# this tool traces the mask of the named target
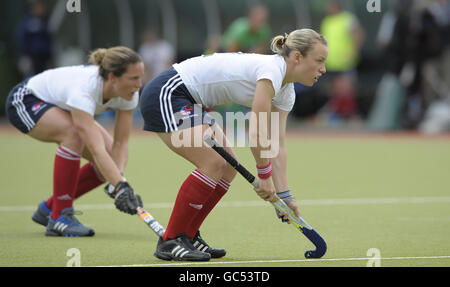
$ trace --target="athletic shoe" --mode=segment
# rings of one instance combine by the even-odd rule
[[[93,229],[83,225],[76,219],[74,215],[74,211],[73,207],[69,207],[62,210],[62,214],[54,221],[50,216],[45,235],[48,236],[57,236],[74,237],[89,236],[93,236],[95,233]]]
[[[46,205],[46,201],[44,200],[39,204],[37,209],[32,216],[32,220],[35,222],[44,226],[47,226],[48,224],[49,218],[51,211]]]
[[[43,225],[43,226],[47,227],[48,224],[51,211],[52,210],[48,208],[46,204],[46,201],[44,200],[39,204],[37,209],[34,213],[32,217],[32,220],[39,224]],[[74,215],[73,218],[75,218],[77,222],[79,222]],[[79,210],[77,214],[81,214],[81,212]]]
[[[197,232],[192,240],[192,243],[195,248],[200,251],[208,253],[211,255],[211,258],[220,258],[226,255],[226,250],[224,249],[218,249],[210,247],[202,238],[199,231],[197,231]]]
[[[158,242],[156,250],[153,254],[158,258],[164,260],[189,261],[209,261],[212,256],[208,253],[202,252],[195,249],[187,235],[183,233],[175,238],[164,241],[163,242],[161,237]]]

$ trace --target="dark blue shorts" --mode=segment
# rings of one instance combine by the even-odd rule
[[[180,76],[173,67],[171,67],[146,84],[142,92],[140,100],[140,108],[144,121],[144,130],[156,132],[171,132],[204,124],[213,125],[215,121],[208,114],[201,105],[196,103],[182,81]]]
[[[31,91],[26,87],[27,79],[14,87],[8,95],[6,102],[6,114],[11,124],[24,133],[28,133],[36,124],[38,121],[47,110],[55,106],[40,99],[33,95]]]

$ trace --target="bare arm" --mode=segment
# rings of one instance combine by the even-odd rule
[[[262,157],[263,151],[268,151],[269,149],[265,144],[269,135],[268,130],[270,119],[271,105],[272,99],[274,96],[274,89],[270,80],[263,79],[258,81],[256,87],[254,99],[252,106],[252,114],[249,127],[249,138],[253,155],[258,166],[263,166],[269,164],[269,158]],[[267,128],[261,128],[265,124]]]
[[[119,170],[116,164],[108,153],[105,144],[102,134],[95,122],[93,116],[83,111],[73,108],[72,107],[71,112],[73,121],[79,135],[91,154],[97,167],[105,179],[114,185],[123,180]]]
[[[133,110],[117,110],[116,114],[116,118],[114,132],[114,136],[112,148],[112,158],[121,172],[123,173],[128,159],[128,146],[129,140],[132,124],[133,114]]]
[[[270,161],[269,158],[263,156],[264,152],[266,155],[271,147],[267,144],[269,137],[269,131],[270,115],[272,98],[274,97],[274,90],[271,80],[263,79],[257,82],[254,99],[252,106],[252,114],[250,119],[249,134],[249,139],[252,153],[256,162],[256,165],[260,167],[264,167],[268,165]],[[275,201],[275,189],[271,177],[264,179],[260,177],[259,187],[255,189],[256,193],[264,200],[269,201]]]
[[[286,129],[287,119],[289,112],[277,109],[278,108],[273,107],[272,111],[279,113],[279,123],[278,127],[279,139],[279,151],[277,155],[272,159],[273,173],[273,180],[275,188],[277,193],[281,193],[284,192],[281,197],[285,202],[294,212],[296,216],[300,216],[298,205],[294,196],[284,197],[287,196],[286,191],[289,191],[289,188],[287,174],[287,160],[286,137]],[[287,220],[287,215],[284,215],[284,219]]]
[[[281,192],[285,191],[289,189],[287,175],[287,152],[285,144],[286,132],[286,127],[287,117],[289,112],[278,109],[274,107],[271,112],[275,112],[279,113],[279,124],[278,128],[279,134],[279,150],[278,155],[273,158],[272,157],[273,175],[273,181],[277,192]]]

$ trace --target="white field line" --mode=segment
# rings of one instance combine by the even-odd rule
[[[264,260],[242,261],[213,262],[192,262],[170,263],[146,264],[119,265],[99,266],[93,266],[96,267],[154,267],[175,266],[198,265],[216,265],[239,264],[248,264],[271,263],[299,263],[304,262],[308,263],[325,262],[353,261],[382,260],[412,260],[435,259],[450,259],[450,256],[423,256],[421,257],[383,257],[379,258],[375,257],[353,258],[336,258],[314,259],[285,260]]]
[[[437,203],[450,203],[450,197],[401,197],[397,198],[355,198],[333,199],[301,200],[299,200],[299,206],[315,206],[338,205],[351,205],[394,204],[414,204]],[[255,201],[226,201],[218,203],[218,207],[253,207],[268,206],[268,203],[261,200]],[[99,204],[74,204],[75,208],[81,210],[98,210],[115,209],[114,205],[111,200],[111,203]],[[37,205],[29,206],[0,206],[0,212],[7,212],[34,211],[37,207]],[[144,203],[144,207],[149,210],[158,209],[165,209],[174,207],[172,202],[162,202],[160,203]]]

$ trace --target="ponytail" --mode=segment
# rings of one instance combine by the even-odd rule
[[[99,74],[104,80],[108,80],[108,74],[113,73],[116,77],[120,77],[126,70],[129,64],[137,63],[142,61],[141,57],[134,51],[126,47],[120,46],[116,46],[108,49],[102,48],[97,49],[90,53],[88,63],[94,65],[99,66]]]
[[[320,43],[327,46],[327,41],[324,36],[318,33],[311,29],[300,29],[293,31],[289,34],[275,36],[272,40],[271,45],[271,50],[279,55],[287,57],[292,50],[296,50],[300,52],[305,56],[315,43]]]
[[[107,53],[107,49],[101,48],[92,52],[89,56],[89,61],[88,59],[89,64],[100,66],[102,65],[102,62],[105,57],[106,53]]]

